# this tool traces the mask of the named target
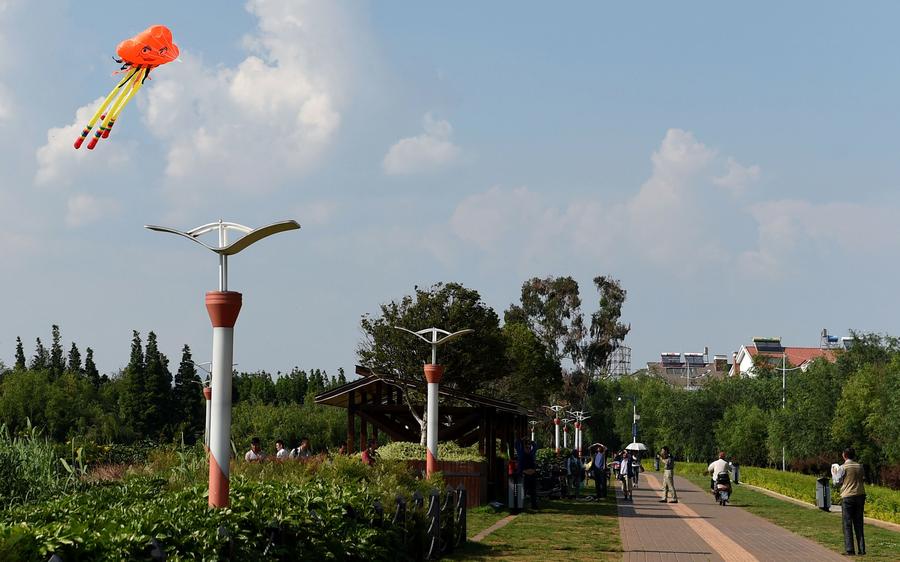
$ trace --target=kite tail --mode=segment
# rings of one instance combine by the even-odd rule
[[[119,90],[123,86],[131,80],[136,72],[131,74],[130,74],[121,80],[109,93],[95,113],[91,118],[79,137],[75,140],[74,147],[76,149],[80,148],[85,139],[86,139],[98,120],[105,118],[104,112]]]
[[[123,88],[120,94],[105,117],[102,121],[100,126],[86,148],[93,150],[96,146],[97,142],[102,138],[107,138],[112,127],[124,107],[137,92],[140,88],[142,84],[141,80],[144,72],[142,69],[138,69],[133,75],[127,87]]]

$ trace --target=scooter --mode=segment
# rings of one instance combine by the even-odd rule
[[[729,500],[732,489],[729,472],[719,472],[716,477],[715,483],[713,487],[713,491],[715,499],[721,506],[725,506]]]

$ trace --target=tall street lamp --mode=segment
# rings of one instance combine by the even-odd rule
[[[782,352],[782,359],[782,410],[786,409],[786,372],[800,369],[802,367],[796,367],[789,369],[786,368],[786,353]],[[782,472],[786,471],[786,448],[783,441],[782,454]]]
[[[395,329],[407,332],[430,344],[432,349],[432,363],[424,365],[424,371],[427,384],[427,401],[426,434],[427,451],[426,462],[426,477],[437,471],[438,449],[438,431],[439,419],[438,415],[439,385],[444,372],[444,366],[437,364],[437,347],[442,344],[461,335],[472,333],[474,329],[465,329],[452,333],[436,328],[430,328],[414,331],[394,325]]]
[[[624,398],[630,399],[633,404],[633,413],[632,436],[632,442],[637,442],[637,423],[640,418],[636,412],[636,396],[627,396]],[[622,401],[624,397],[620,396],[616,399],[619,401]]]
[[[256,242],[277,233],[301,228],[299,224],[292,220],[278,222],[260,228],[254,229],[235,223],[220,220],[185,231],[154,225],[145,225],[149,230],[174,234],[188,239],[217,254],[219,263],[218,291],[206,292],[205,304],[213,327],[213,359],[212,364],[209,448],[210,452],[208,503],[210,507],[223,508],[229,505],[230,442],[232,393],[233,330],[242,305],[242,293],[228,290],[228,257],[236,254]],[[218,233],[218,244],[214,246],[205,243],[198,238],[206,233]],[[233,242],[228,242],[228,231],[236,231],[244,235]]]

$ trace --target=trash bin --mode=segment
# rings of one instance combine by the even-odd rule
[[[831,503],[831,498],[830,481],[829,477],[821,477],[816,480],[816,506],[825,511],[830,511]]]
[[[733,469],[733,483],[735,484],[739,484],[740,482],[739,476],[740,474],[740,468],[738,464],[736,463],[732,463]]]
[[[522,475],[516,474],[516,461],[510,461],[508,465],[508,507],[512,513],[519,513],[524,507],[524,484]]]

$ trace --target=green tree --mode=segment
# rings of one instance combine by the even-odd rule
[[[23,345],[20,337],[16,337],[15,364],[15,369],[20,370],[24,370],[26,367],[26,362]]]
[[[156,334],[152,331],[148,333],[145,354],[145,380],[143,405],[145,425],[149,436],[156,437],[170,434],[171,430],[170,420],[172,397],[172,375],[168,368],[169,361],[165,355],[159,351]]]
[[[84,367],[84,373],[87,379],[92,383],[95,388],[99,388],[101,380],[101,377],[94,361],[92,348],[88,347],[86,350],[86,355]]]
[[[295,367],[289,373],[278,376],[274,383],[274,389],[275,399],[278,404],[298,404],[303,402],[307,393],[308,385],[308,378],[306,372]]]
[[[74,373],[81,374],[82,372],[82,366],[81,355],[75,342],[73,342],[70,349],[68,356],[67,365],[69,371]]]
[[[50,354],[50,368],[51,374],[55,379],[61,376],[65,369],[65,365],[63,353],[63,348],[61,342],[60,330],[58,325],[52,325],[51,333],[52,335],[52,340]]]
[[[146,388],[146,370],[142,343],[139,332],[133,331],[130,360],[122,375],[121,387],[118,396],[120,415],[126,433],[130,434],[130,438],[140,438],[146,436],[149,429],[145,412]]]
[[[182,351],[182,357],[174,379],[174,386],[172,390],[172,401],[173,419],[179,426],[178,430],[192,435],[200,432],[204,424],[204,399],[201,392],[202,384],[192,359],[191,351],[188,345],[184,345]]]
[[[726,408],[722,419],[716,423],[715,433],[717,442],[720,448],[728,453],[732,460],[739,463],[760,466],[765,465],[767,458],[767,453],[764,444],[766,443],[769,424],[768,415],[756,405],[738,404]]]
[[[550,395],[559,391],[563,383],[561,366],[533,332],[523,323],[508,323],[501,329],[505,341],[506,359],[505,376],[498,380],[495,387],[496,395],[518,403],[530,409],[538,409],[548,402]]]
[[[421,384],[419,392],[409,391],[403,394],[411,413],[420,425],[422,444],[426,433],[424,407],[416,407],[413,403],[424,404],[423,364],[431,362],[431,347],[406,332],[395,329],[396,325],[415,331],[434,326],[452,332],[464,329],[473,329],[475,333],[458,339],[440,349],[439,361],[446,369],[442,384],[468,392],[475,392],[491,386],[504,374],[505,360],[505,346],[497,314],[482,301],[478,292],[457,283],[438,283],[427,289],[415,288],[415,294],[380,306],[380,316],[365,314],[360,321],[365,339],[357,347],[357,355],[361,363],[382,374]],[[310,386],[315,386],[311,376]]]
[[[497,314],[482,301],[478,292],[457,283],[439,283],[427,289],[415,288],[415,294],[381,305],[378,317],[367,314],[362,317],[361,326],[365,340],[358,345],[357,355],[361,363],[379,372],[419,382],[423,380],[423,364],[431,361],[431,347],[409,334],[393,328],[399,326],[415,331],[425,328],[436,327],[452,331],[469,328],[474,330],[474,334],[459,338],[439,350],[439,362],[447,368],[442,383],[467,392],[476,392],[502,375],[504,368],[504,343]]]
[[[50,360],[49,353],[43,345],[39,336],[36,340],[35,352],[31,362],[30,368],[34,370],[43,370],[49,368]]]

